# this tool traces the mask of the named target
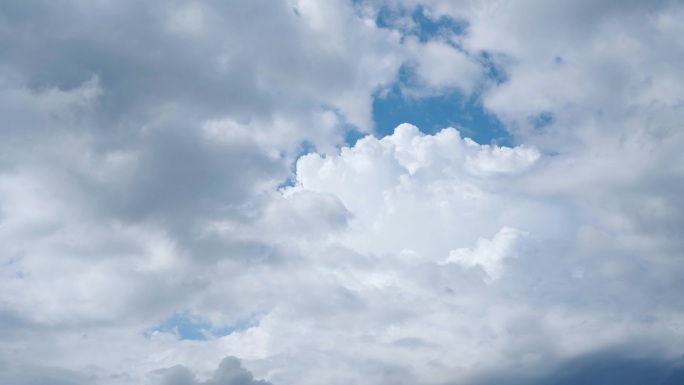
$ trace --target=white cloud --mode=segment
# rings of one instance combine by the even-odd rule
[[[439,94],[454,88],[459,90],[468,96],[475,91],[476,86],[484,80],[484,72],[482,66],[467,54],[446,40],[433,40],[421,44],[416,38],[408,37],[406,45],[415,61],[415,70],[419,80],[418,90],[406,90],[410,94],[420,95],[425,94]]]
[[[405,124],[398,127],[393,135],[380,139],[369,137],[362,139],[352,148],[343,148],[340,155],[323,158],[316,154],[305,155],[297,163],[297,185],[293,188],[336,195],[352,213],[351,232],[343,239],[358,250],[380,253],[398,252],[404,248],[410,248],[435,260],[440,259],[453,248],[469,245],[482,234],[493,234],[504,226],[533,226],[528,222],[523,223],[516,219],[515,210],[523,204],[534,210],[534,205],[518,197],[509,196],[495,189],[496,184],[506,182],[507,175],[521,173],[539,158],[537,150],[529,147],[503,148],[477,144],[469,139],[462,139],[454,128],[446,129],[432,136],[420,133],[416,127]],[[398,238],[407,243],[397,243]]]
[[[534,147],[530,147],[523,145],[514,148],[484,145],[477,153],[474,157],[467,157],[466,162],[466,169],[471,173],[477,175],[479,174],[484,175],[500,173],[516,173],[524,170],[540,158],[540,152]]]
[[[681,5],[669,2],[415,1],[336,1],[163,3],[99,2],[3,4],[3,64],[0,68],[0,378],[0,382],[23,384],[259,384],[261,378],[274,385],[487,383],[509,379],[514,383],[537,383],[597,357],[618,357],[672,367],[682,354],[683,200],[682,70]],[[350,124],[370,133],[373,95],[393,85],[402,65],[413,68],[416,82],[402,85],[412,98],[460,91],[503,120],[518,146],[479,145],[450,127],[429,135],[406,123],[384,138],[365,137],[352,146],[340,148]],[[436,20],[445,15],[464,22],[464,34],[441,33],[421,40],[412,35],[421,27],[410,16],[420,3],[423,16]],[[212,326],[205,340],[183,339],[178,326],[156,327],[176,314],[190,314]],[[379,28],[375,18],[384,6],[403,9],[387,28]],[[483,78],[489,64],[503,75],[498,81]]]
[[[487,275],[492,279],[498,279],[503,272],[503,260],[506,258],[513,258],[517,257],[516,243],[519,243],[520,238],[525,236],[526,234],[515,229],[504,227],[490,240],[481,238],[477,241],[476,248],[472,250],[464,248],[452,250],[445,262],[450,263],[457,263],[467,267],[479,266],[483,268]]]

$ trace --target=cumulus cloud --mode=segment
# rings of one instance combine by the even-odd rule
[[[480,145],[467,138],[462,138],[457,130],[450,128],[433,135],[422,134],[415,126],[404,124],[396,128],[394,134],[381,139],[370,137],[360,140],[353,148],[343,148],[338,156],[322,157],[316,154],[305,155],[297,162],[297,185],[288,191],[304,190],[336,195],[353,215],[345,242],[361,250],[379,253],[400,251],[406,247],[435,260],[443,258],[453,247],[468,247],[484,233],[491,236],[505,226],[542,227],[522,217],[518,211],[522,207],[540,212],[547,209],[520,196],[507,195],[496,186],[507,184],[510,176],[522,173],[533,165],[540,155],[535,148],[523,146],[512,148]],[[550,212],[560,212],[563,208],[548,208]]]
[[[684,240],[682,99],[681,3],[675,2],[510,1],[364,0],[249,2],[3,2],[0,6],[0,116],[0,382],[16,384],[282,385],[295,384],[554,384],[646,381],[666,385],[681,382],[684,327],[681,302]],[[461,95],[500,120],[510,135],[510,145],[478,143],[465,135],[488,127],[416,127],[411,122],[373,132],[373,100],[396,88],[404,99]]]
[[[223,359],[218,367],[211,377],[205,381],[200,382],[196,379],[194,374],[186,367],[179,365],[167,369],[159,370],[156,374],[162,376],[158,383],[160,385],[255,385],[271,385],[270,383],[262,380],[255,380],[250,372],[242,368],[240,361],[234,357],[229,356]]]
[[[462,248],[451,251],[445,262],[450,263],[457,263],[467,267],[479,266],[483,268],[487,275],[492,279],[496,279],[500,277],[503,271],[503,260],[506,258],[513,258],[517,256],[516,243],[518,243],[520,238],[525,236],[526,234],[515,229],[509,228],[503,228],[490,240],[481,238],[477,240],[476,248],[473,250]]]

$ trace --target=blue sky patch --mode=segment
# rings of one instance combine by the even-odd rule
[[[204,316],[187,312],[179,312],[172,315],[155,326],[143,332],[148,339],[154,332],[176,333],[179,340],[206,340],[211,337],[220,337],[225,336],[237,331],[243,331],[259,324],[259,318],[257,314],[251,314],[250,316],[240,319],[232,325],[223,325],[225,326],[214,325]]]
[[[416,28],[410,31],[403,30],[406,34],[416,36],[421,42],[425,42],[439,36],[447,34],[453,34],[460,35],[466,32],[467,26],[467,22],[461,20],[457,20],[444,16],[434,19],[426,16],[426,8],[419,6],[410,11],[403,10],[401,11],[392,10],[386,7],[382,8],[378,13],[376,19],[376,25],[381,28],[396,29],[403,29],[404,24],[399,21],[410,18]]]
[[[486,70],[487,76],[490,80],[493,80],[495,84],[500,84],[506,82],[508,79],[508,75],[505,71],[501,66],[495,62],[495,55],[485,51],[479,54],[479,62],[484,66]],[[498,55],[500,61],[503,56]]]
[[[460,131],[463,137],[469,137],[481,144],[494,144],[510,146],[514,144],[512,136],[506,131],[502,122],[495,116],[485,111],[478,99],[474,97],[466,98],[459,92],[454,92],[444,95],[432,96],[418,99],[403,96],[397,83],[385,96],[376,96],[373,102],[373,116],[376,126],[376,132],[380,137],[392,134],[395,127],[402,123],[409,123],[415,125],[423,132],[427,134],[433,134],[447,127],[455,127]]]
[[[493,144],[509,146],[515,144],[512,137],[498,118],[484,110],[477,93],[468,97],[456,90],[438,95],[416,98],[402,93],[402,88],[420,88],[413,69],[408,66],[401,66],[398,76],[398,80],[388,92],[375,95],[373,103],[373,116],[378,137],[391,134],[396,126],[402,123],[414,124],[424,133],[433,134],[447,127],[456,127],[464,137],[469,137],[481,144]],[[415,7],[410,14],[383,8],[379,11],[376,22],[379,27],[399,29],[406,35],[414,35],[422,42],[450,34],[461,35],[465,33],[468,26],[467,22],[444,17],[433,19],[427,16],[428,11],[423,7]],[[489,79],[499,85],[507,80],[507,75],[488,52],[483,52],[476,58],[484,68]],[[409,17],[415,27],[408,31],[400,21]],[[346,141],[352,146],[360,136],[352,136]]]
[[[421,85],[410,65],[400,67],[397,82],[389,88],[375,94],[373,102],[373,118],[375,125],[375,136],[382,137],[392,134],[396,126],[402,123],[409,123],[418,127],[423,133],[433,134],[447,127],[456,127],[464,137],[468,137],[482,144],[495,144],[505,146],[515,145],[513,138],[505,128],[504,124],[494,115],[485,111],[477,93],[471,96],[466,96],[454,89],[440,94],[418,97],[404,93],[402,89],[420,89]],[[395,8],[387,7],[380,8],[376,17],[376,25],[381,28],[400,30],[404,36],[416,36],[422,43],[436,39],[448,42],[447,36],[463,35],[467,32],[468,22],[443,16],[437,18],[431,17],[429,8],[422,6],[408,8],[402,7]],[[507,81],[508,77],[499,62],[506,59],[487,52],[481,52],[475,58],[483,67],[488,79],[497,85]],[[353,146],[357,140],[367,135],[352,129],[347,131],[345,139],[346,145]]]

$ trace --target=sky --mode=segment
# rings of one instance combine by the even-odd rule
[[[3,0],[0,9],[0,385],[571,385],[675,385],[684,383],[684,151],[684,2],[676,0],[249,0],[149,0]]]

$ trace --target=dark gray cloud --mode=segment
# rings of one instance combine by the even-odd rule
[[[659,385],[679,385],[684,377],[684,366],[682,362],[676,362],[641,356],[637,353],[632,356],[627,355],[622,352],[610,350],[585,355],[569,360],[535,369],[536,373],[525,373],[521,370],[510,369],[510,372],[485,375],[479,380],[465,382],[469,385],[521,385],[525,384],[536,385],[570,385],[574,384],[603,385],[621,384],[630,385],[654,384]]]
[[[245,205],[255,204],[255,197],[291,177],[291,160],[304,139],[323,146],[339,143],[344,133],[344,120],[367,124],[370,112],[355,112],[356,99],[366,108],[370,102],[353,96],[365,95],[384,82],[391,81],[399,64],[388,63],[386,74],[374,79],[359,70],[357,49],[391,55],[392,36],[386,31],[363,35],[363,42],[345,38],[338,49],[329,49],[329,37],[312,31],[313,26],[285,2],[165,2],[141,4],[137,2],[42,2],[30,4],[11,0],[0,5],[4,32],[0,41],[3,79],[0,109],[6,119],[2,133],[0,167],[30,175],[51,192],[52,200],[71,216],[83,221],[155,222],[165,227],[191,254],[216,254],[209,249],[232,247],[219,240],[196,242],[198,231],[208,220],[245,215]],[[209,137],[204,129],[212,121],[227,121],[221,132],[226,138]],[[349,7],[342,7],[343,17],[360,24]],[[46,231],[59,231],[60,223],[55,223]]]
[[[375,82],[389,82],[397,65],[390,69],[390,77],[383,79],[364,79],[357,69],[357,59],[350,51],[356,48],[345,41],[340,49],[329,49],[327,36],[314,37],[306,24],[286,2],[269,2],[260,0],[247,3],[237,1],[192,3],[178,1],[149,3],[127,2],[47,2],[28,4],[17,1],[4,2],[2,7],[4,39],[0,42],[7,69],[35,91],[55,87],[62,90],[73,90],[93,76],[97,76],[104,90],[98,112],[102,122],[133,126],[142,119],[151,119],[164,110],[180,108],[184,117],[229,116],[241,121],[268,121],[275,116],[284,114],[295,118],[305,112],[315,111],[322,104],[340,107],[336,101],[338,95],[376,86]],[[386,45],[371,39],[362,43],[386,50]]]
[[[208,380],[204,381],[198,381],[193,373],[187,368],[180,365],[158,371],[161,377],[157,385],[271,385],[271,383],[261,380],[255,380],[251,372],[243,368],[239,360],[234,357],[228,356],[222,360],[219,366]]]
[[[191,108],[223,113],[241,111],[246,117],[254,113],[267,113],[273,108],[269,90],[257,85],[259,67],[274,65],[279,53],[297,57],[293,50],[303,46],[301,41],[287,39],[296,33],[296,18],[283,3],[252,2],[244,7],[234,2],[206,4],[209,12],[203,16],[190,14],[188,23],[197,23],[198,33],[202,36],[201,45],[193,37],[192,31],[174,30],[170,24],[176,11],[182,13],[186,4],[179,2],[148,4],[129,2],[116,4],[107,2],[77,5],[69,2],[32,4],[9,2],[3,4],[3,13],[7,29],[15,31],[14,40],[4,42],[6,54],[35,91],[53,86],[65,90],[74,89],[93,75],[97,75],[107,91],[102,107],[109,118],[127,119],[160,107],[166,103],[191,104]],[[252,45],[259,41],[270,46],[274,39],[286,39],[278,44],[283,48],[278,52],[251,49]],[[253,66],[255,55],[267,55],[258,59],[259,66]],[[223,67],[218,59],[224,55],[227,62]],[[263,31],[268,24],[270,33]],[[179,15],[181,25],[184,16]]]

